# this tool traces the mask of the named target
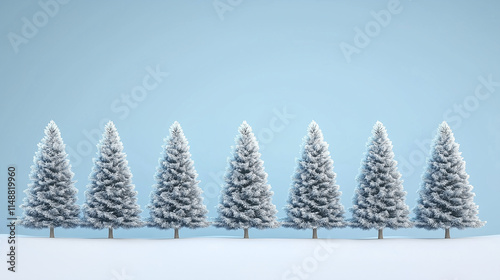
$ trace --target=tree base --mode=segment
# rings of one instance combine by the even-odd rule
[[[247,239],[249,238],[248,228],[245,228],[244,231],[244,238]]]
[[[108,230],[108,237],[109,239],[113,239],[114,238],[113,235],[113,229],[111,226]]]
[[[448,228],[446,229],[445,230],[445,239],[450,239],[451,238],[450,235],[450,229]]]
[[[317,233],[317,228],[313,228],[313,232],[312,239],[317,239],[318,238]]]
[[[383,239],[383,229],[379,229],[378,232],[378,239]]]
[[[50,227],[50,237],[48,238],[55,238],[54,229],[54,227]]]
[[[179,237],[179,230],[180,229],[176,228],[174,230],[174,239],[178,239]]]

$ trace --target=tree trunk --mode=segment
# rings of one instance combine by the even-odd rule
[[[113,239],[113,228],[111,227],[109,227],[108,232],[108,237],[109,239]]]
[[[55,238],[54,231],[54,227],[51,226],[50,229],[50,238]]]
[[[249,228],[245,228],[244,231],[244,238],[248,239],[249,238],[248,229]]]
[[[447,228],[445,230],[445,239],[450,239],[450,230],[451,229]]]
[[[313,234],[312,238],[315,239],[317,239],[318,238],[317,233],[317,228],[313,228]]]
[[[174,230],[174,239],[178,239],[179,237],[179,230],[180,229],[176,228]]]
[[[378,239],[383,239],[383,229],[379,229],[378,232]]]

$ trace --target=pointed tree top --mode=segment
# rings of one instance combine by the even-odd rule
[[[105,133],[110,134],[117,134],[117,130],[116,127],[112,121],[110,119],[110,122],[109,120],[105,126]]]
[[[244,122],[240,125],[239,130],[239,132],[242,134],[247,134],[252,132],[252,128],[250,126],[246,121],[242,121]]]
[[[386,129],[382,122],[378,121],[377,121],[373,127],[373,134],[376,135],[386,135],[387,133]]]
[[[105,127],[105,134],[112,135],[119,137],[118,134],[117,128],[116,127],[112,121],[108,121],[108,122]]]
[[[171,127],[180,127],[180,123],[178,121],[174,121],[174,122]]]
[[[48,124],[45,129],[45,134],[48,135],[55,134],[60,135],[60,133],[59,129],[56,124],[52,119]]]
[[[309,131],[312,131],[320,129],[319,128],[319,126],[313,119],[309,125]]]
[[[176,135],[183,134],[182,128],[179,122],[176,121],[171,125],[170,130],[170,134],[172,135]]]
[[[114,141],[121,142],[121,140],[117,129],[115,125],[112,121],[108,121],[108,122],[105,126],[103,134],[103,136],[100,141],[101,144],[104,141],[108,141],[105,139],[113,139],[110,141]]]
[[[56,123],[52,120],[48,123],[47,127],[54,127],[52,126],[57,127]]]
[[[438,128],[438,132],[435,137],[437,137],[434,139],[441,139],[443,140],[448,139],[450,141],[455,142],[455,138],[453,133],[450,127],[445,120],[439,126]],[[458,143],[455,144],[458,145]]]
[[[323,135],[321,130],[320,129],[318,124],[313,120],[309,125],[308,128],[308,134],[305,139],[311,138],[312,137],[316,138],[317,136],[322,142],[323,138]],[[305,141],[307,141],[306,139]]]
[[[46,128],[51,129],[58,129],[57,125],[56,124],[52,119],[47,125]]]
[[[448,134],[452,132],[450,126],[446,123],[448,122],[444,121],[439,125],[439,132],[443,134],[444,132],[444,134]]]
[[[115,130],[116,128],[113,122],[114,121],[109,120],[111,121],[108,121],[106,125],[105,124],[105,128],[108,130],[109,129]]]

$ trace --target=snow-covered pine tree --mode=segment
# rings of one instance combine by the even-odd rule
[[[360,228],[366,230],[374,228],[378,230],[378,238],[383,239],[383,229],[388,228],[395,229],[412,227],[412,222],[408,219],[409,209],[405,202],[406,191],[404,191],[400,173],[397,168],[397,163],[394,159],[393,147],[387,133],[386,129],[381,122],[377,122],[373,128],[372,134],[367,144],[367,151],[361,165],[359,177],[357,177],[358,186],[353,199],[351,226],[356,228]]]
[[[98,149],[96,158],[93,159],[94,165],[92,171],[89,177],[90,182],[85,193],[86,197],[86,201],[83,207],[83,222],[85,226],[95,229],[101,229],[108,228],[108,238],[113,238],[113,228],[128,228],[141,227],[143,224],[139,215],[141,211],[136,198],[137,193],[131,179],[132,175],[128,166],[126,155],[123,151],[123,146],[114,123],[110,121],[106,125],[102,138],[97,146]]]
[[[24,210],[24,214],[19,223],[28,228],[50,228],[50,237],[54,239],[54,228],[58,227],[69,228],[73,228],[78,226],[80,222],[79,214],[81,209],[76,205],[77,197],[77,190],[74,186],[75,181],[72,181],[74,174],[71,170],[71,166],[65,150],[65,145],[61,137],[60,132],[54,121],[50,121],[45,130],[45,135],[38,145],[38,150],[35,154],[31,168],[30,178],[31,182],[25,191],[26,195],[24,202],[20,207]]]
[[[419,193],[418,205],[413,209],[416,215],[415,222],[416,227],[430,230],[445,229],[445,238],[450,238],[450,227],[461,229],[482,227],[485,223],[478,219],[478,206],[474,203],[473,199],[475,195],[472,191],[473,187],[468,182],[469,175],[465,172],[465,162],[459,151],[459,144],[455,142],[455,139],[451,129],[445,121],[439,125],[438,132],[432,145],[426,169],[423,175],[423,180]]]
[[[236,229],[244,229],[244,238],[248,238],[248,229],[253,228],[262,229],[279,227],[279,223],[276,218],[277,208],[272,202],[272,197],[273,193],[269,184],[267,184],[267,173],[264,171],[263,162],[260,158],[259,148],[258,143],[250,126],[244,121],[239,128],[239,134],[235,139],[236,145],[233,149],[232,157],[228,161],[228,166],[225,176],[225,184],[221,192],[220,199],[220,203],[218,207],[218,216],[213,225],[231,230]]]
[[[162,229],[174,228],[174,238],[179,238],[179,229],[185,227],[194,229],[195,228],[207,227],[209,224],[206,220],[207,209],[203,203],[202,192],[197,179],[198,175],[194,167],[194,163],[191,159],[188,142],[179,123],[175,122],[170,128],[170,134],[168,138],[165,138],[165,142],[155,177],[156,181],[150,196],[151,202],[148,206],[150,210],[150,218],[148,222],[148,226]]]
[[[333,161],[328,150],[329,145],[324,140],[323,135],[318,125],[314,121],[309,125],[307,134],[305,138],[304,136],[301,154],[301,158],[297,160],[297,165],[289,195],[288,204],[285,209],[287,214],[283,226],[298,229],[313,229],[313,239],[317,238],[317,228],[323,228],[329,229],[345,227],[346,225],[344,218],[344,208],[340,201],[341,193],[338,186],[335,181],[336,175],[333,169]]]

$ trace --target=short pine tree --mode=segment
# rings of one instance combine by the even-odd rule
[[[434,140],[430,153],[419,194],[418,204],[414,210],[416,215],[415,222],[416,227],[423,228],[430,230],[445,229],[445,238],[450,238],[449,229],[454,228],[462,229],[469,228],[475,228],[483,226],[485,222],[480,221],[478,217],[478,206],[474,203],[473,199],[475,195],[472,191],[473,187],[468,182],[469,175],[465,172],[465,162],[459,151],[459,144],[456,143],[451,129],[445,121],[439,126],[438,133]]]
[[[408,219],[409,209],[405,202],[406,193],[403,188],[401,175],[397,168],[397,163],[394,159],[394,154],[392,150],[392,143],[389,139],[385,128],[381,122],[377,122],[373,128],[372,135],[367,144],[367,151],[361,166],[359,175],[357,178],[358,185],[353,200],[351,227],[360,228],[365,230],[372,229],[377,229],[379,232],[379,239],[383,238],[383,229],[388,228],[395,229],[412,227],[412,222]]]
[[[72,180],[74,174],[71,170],[71,166],[65,150],[65,145],[61,137],[59,130],[54,121],[50,121],[45,130],[45,135],[38,145],[38,150],[35,154],[31,169],[30,178],[31,182],[25,192],[27,196],[20,207],[24,210],[24,214],[19,223],[28,228],[50,228],[50,237],[54,238],[54,228],[58,227],[69,228],[73,228],[78,226],[80,222],[79,214],[81,209],[76,205],[77,197],[77,191]]]
[[[328,150],[328,146],[318,125],[313,121],[309,126],[307,136],[303,139],[303,144],[301,158],[297,160],[297,165],[289,195],[288,204],[286,208],[287,217],[284,222],[283,226],[298,229],[313,229],[313,238],[317,238],[317,228],[324,228],[328,229],[345,227],[344,214],[344,208],[340,201],[341,193],[338,186],[335,181],[336,175],[333,169],[333,161]]]
[[[202,191],[198,184],[197,175],[189,150],[188,142],[179,123],[175,122],[170,128],[170,135],[166,139],[155,177],[156,181],[150,196],[151,204],[147,206],[150,210],[150,218],[148,222],[148,226],[162,229],[169,229],[173,228],[175,231],[174,238],[179,238],[178,231],[181,227],[196,228],[207,227],[209,224],[206,220],[207,209],[203,203]]]
[[[277,208],[272,202],[272,197],[273,193],[270,189],[270,185],[267,182],[267,173],[264,171],[263,162],[260,158],[259,148],[257,140],[254,135],[250,126],[244,121],[239,128],[239,134],[236,139],[236,145],[233,149],[233,154],[225,175],[225,184],[221,192],[220,203],[218,207],[218,216],[215,222],[215,227],[222,227],[230,230],[235,229],[244,229],[244,237],[248,239],[248,228],[254,228],[261,229],[278,227],[279,223],[276,218]]]
[[[131,179],[132,175],[128,166],[126,155],[123,151],[123,145],[114,124],[111,121],[106,124],[102,138],[97,146],[98,147],[97,156],[94,160],[94,165],[91,173],[89,177],[90,182],[85,193],[86,197],[86,201],[83,206],[84,222],[85,226],[95,229],[100,229],[109,228],[108,238],[113,238],[113,228],[128,228],[141,227],[143,224],[139,215],[141,211],[136,198],[137,193]]]

